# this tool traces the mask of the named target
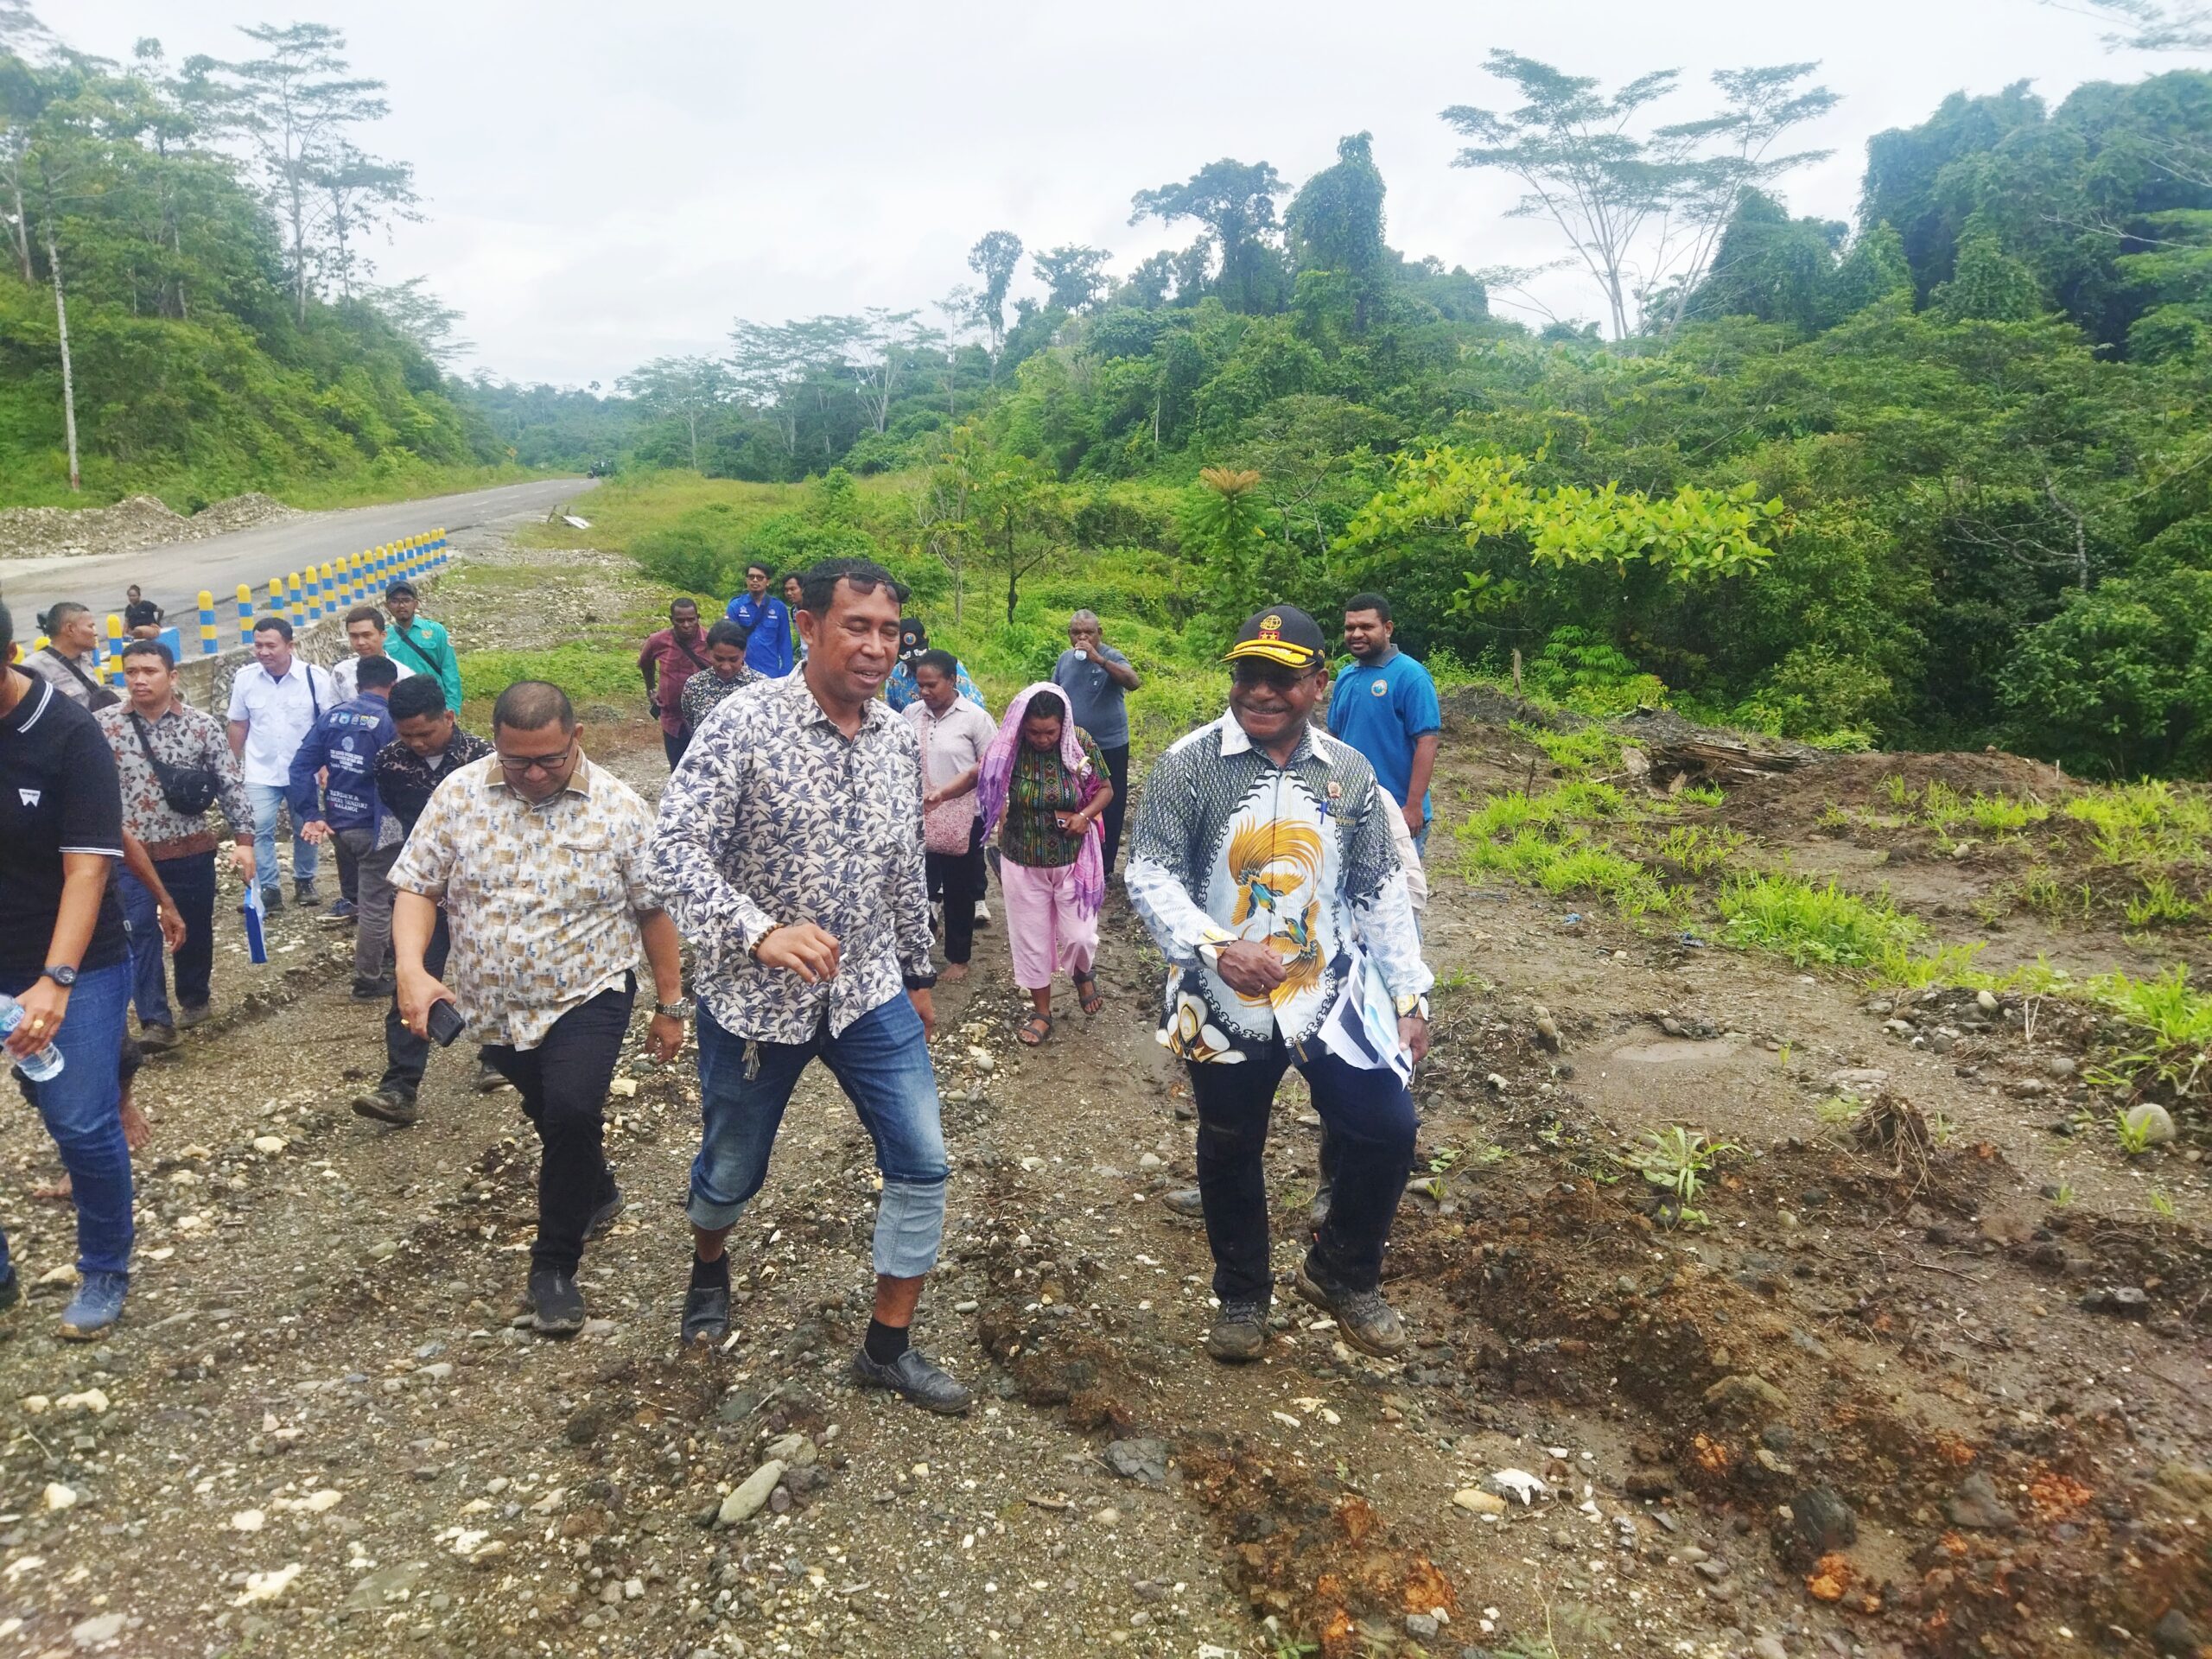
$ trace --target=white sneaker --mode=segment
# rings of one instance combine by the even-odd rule
[[[988,927],[992,925],[992,916],[987,899],[980,899],[976,902],[975,912],[975,925],[978,927]]]

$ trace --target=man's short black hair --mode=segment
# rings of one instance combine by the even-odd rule
[[[849,584],[856,594],[866,595],[880,586],[887,586],[902,608],[909,596],[909,590],[879,563],[867,559],[843,557],[819,561],[802,575],[802,609],[818,617],[829,613],[839,582]]]
[[[393,688],[389,702],[389,710],[395,721],[423,716],[435,716],[446,711],[443,687],[435,675],[416,675],[399,681]]]
[[[156,639],[140,638],[130,641],[124,646],[121,655],[125,660],[133,656],[156,655],[161,658],[166,669],[174,670],[175,664],[174,654],[166,643]]]
[[[705,636],[705,642],[710,650],[718,645],[732,645],[742,650],[747,646],[748,637],[746,630],[725,618],[718,620],[709,628]]]
[[[0,601],[0,665],[4,665],[11,655],[15,639],[12,613],[3,601]]]
[[[748,575],[756,571],[772,580],[773,574],[770,567],[760,562],[755,561],[747,563],[745,572]]]
[[[948,680],[957,680],[958,663],[952,652],[940,648],[932,648],[921,653],[914,659],[913,667],[917,674],[924,668],[931,669]]]
[[[669,609],[671,620],[679,610],[689,609],[696,613],[699,608],[698,601],[695,599],[684,596],[679,596],[671,600]]]
[[[288,618],[274,613],[255,618],[253,632],[276,632],[289,643],[294,639],[294,630]]]
[[[576,723],[573,708],[566,694],[558,687],[544,681],[523,680],[512,683],[499,696],[493,712],[493,730],[537,731],[556,723],[564,733],[574,731]]]
[[[374,656],[359,659],[356,671],[356,685],[364,691],[378,687],[391,688],[399,681],[398,664],[388,657]]]
[[[52,606],[37,618],[40,629],[50,636],[59,632],[60,628],[76,615],[89,613],[89,607],[75,601],[60,601]]]
[[[1382,621],[1388,623],[1394,620],[1389,600],[1382,594],[1372,592],[1361,592],[1355,594],[1346,600],[1342,609],[1348,614],[1365,611],[1374,611]]]
[[[374,605],[362,603],[347,611],[344,618],[344,623],[349,628],[354,622],[365,621],[373,623],[378,634],[386,632],[386,622],[383,612]]]

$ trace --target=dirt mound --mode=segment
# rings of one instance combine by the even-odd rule
[[[137,494],[108,506],[78,508],[35,507],[0,511],[0,558],[113,554],[169,543],[200,539],[297,515],[296,511],[259,493],[250,493],[211,504],[189,518],[175,512],[157,498]]]
[[[1995,750],[1980,752],[1874,753],[1830,756],[1806,775],[1752,779],[1729,791],[1722,818],[1757,828],[1761,835],[1776,841],[1811,831],[1832,809],[1876,810],[1890,805],[1892,778],[1916,795],[1936,782],[1961,795],[2005,795],[2052,802],[2072,794],[2078,785],[2050,764]]]

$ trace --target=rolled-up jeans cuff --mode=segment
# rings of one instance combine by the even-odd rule
[[[706,1202],[695,1192],[690,1196],[686,1207],[687,1218],[693,1226],[708,1230],[725,1230],[733,1227],[743,1214],[748,1205],[743,1200],[729,1205],[715,1205]]]
[[[927,1274],[935,1265],[942,1236],[946,1205],[946,1181],[913,1182],[887,1179],[882,1188],[874,1236],[874,1271],[880,1276],[910,1279]]]

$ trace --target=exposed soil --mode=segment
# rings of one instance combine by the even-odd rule
[[[1188,1088],[1150,1034],[1159,960],[1116,899],[1100,969],[1109,1007],[1025,1051],[1001,931],[979,933],[975,977],[938,991],[938,1069],[955,1168],[946,1249],[917,1337],[983,1396],[966,1420],[933,1420],[840,1381],[864,1325],[874,1171],[865,1135],[818,1068],[793,1100],[767,1189],[735,1235],[737,1334],[724,1352],[679,1353],[674,1332],[689,1249],[679,1207],[696,1137],[696,1077],[631,1058],[610,1104],[610,1146],[632,1208],[585,1258],[594,1327],[564,1345],[510,1327],[531,1229],[535,1149],[509,1094],[476,1095],[467,1055],[435,1056],[419,1128],[393,1132],[352,1116],[344,1103],[381,1065],[380,1007],[350,1001],[342,939],[288,909],[268,968],[219,961],[219,1021],[142,1075],[156,1139],[142,1159],[140,1263],[126,1325],[91,1351],[53,1340],[63,1285],[40,1287],[0,1340],[0,1653],[967,1656],[1377,1654],[1999,1655],[2194,1653],[2212,1625],[2209,1192],[2190,1137],[2131,1161],[2101,1135],[2054,1134],[2098,1098],[2082,1075],[2096,1024],[2024,999],[1869,999],[1859,985],[1614,923],[1445,872],[1441,840],[1425,931],[1439,975],[1436,1053],[1417,1082],[1425,1128],[1385,1286],[1420,1338],[1402,1363],[1365,1359],[1287,1294],[1267,1360],[1229,1372],[1198,1351],[1211,1313],[1204,1235],[1158,1202],[1192,1167]],[[489,546],[437,595],[459,638],[533,645],[652,604],[613,558],[511,555]],[[70,1260],[67,1211],[28,1197],[58,1166],[21,1115],[0,1210],[30,1281]],[[1616,1154],[1677,1124],[1732,1144],[1683,1217]],[[1294,1076],[1268,1156],[1287,1271],[1314,1182],[1315,1122]],[[1450,793],[1517,786],[1535,750],[1464,715],[1446,733]],[[1760,785],[1768,839],[1815,841],[1837,772],[1822,765]],[[664,772],[654,728],[605,710],[593,753],[648,791]],[[709,1524],[772,1446],[789,1469],[753,1519]],[[544,603],[480,612],[527,563]]]
[[[299,515],[296,510],[257,492],[213,502],[190,516],[178,514],[157,498],[137,494],[105,507],[33,507],[0,510],[0,558],[124,553],[151,546],[200,539]]]

